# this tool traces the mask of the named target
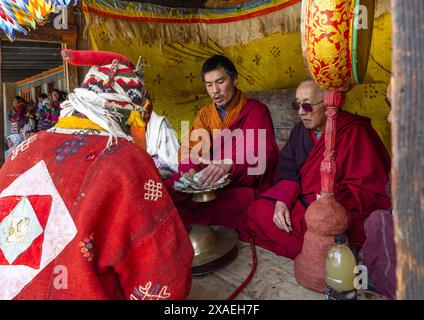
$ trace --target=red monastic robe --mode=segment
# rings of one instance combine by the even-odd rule
[[[314,201],[321,190],[321,180],[320,167],[325,147],[324,142],[324,132],[315,145],[309,130],[300,123],[292,131],[289,140],[280,155],[280,163],[279,167],[281,180],[261,195],[261,199],[252,204],[248,210],[248,223],[251,234],[259,245],[276,253],[293,259],[301,252],[304,234],[306,230],[305,215],[306,207]],[[360,248],[365,240],[364,227],[364,220],[375,210],[390,207],[390,201],[385,191],[390,169],[390,158],[380,138],[372,127],[369,119],[346,112],[340,112],[337,119],[336,157],[337,169],[335,181],[335,197],[344,207],[347,211],[349,224],[346,234],[352,247]],[[290,210],[293,231],[288,233],[280,229],[274,224],[273,219],[276,200],[284,202]],[[302,159],[306,153],[306,161]]]
[[[237,119],[229,124],[228,129],[232,131],[237,129],[242,130],[244,138],[243,144],[232,138],[232,152],[233,168],[230,174],[231,184],[218,192],[218,199],[208,203],[194,203],[190,195],[173,190],[173,183],[180,178],[180,173],[175,174],[166,180],[165,184],[175,203],[186,226],[193,224],[223,225],[238,230],[242,233],[247,233],[246,209],[255,199],[273,183],[275,176],[275,170],[278,158],[278,147],[275,140],[273,125],[269,110],[265,104],[253,99],[248,99]],[[247,153],[257,156],[260,151],[264,158],[265,173],[258,175],[248,175],[248,168],[256,168],[259,163],[247,163]],[[202,165],[196,165],[191,162],[186,164],[179,163],[179,172],[187,172],[190,168],[194,168],[198,171],[202,169]],[[253,144],[246,143],[249,129],[253,132],[254,140]],[[266,132],[266,138],[258,142],[258,133],[261,128]],[[237,157],[241,153],[245,162],[236,164]],[[212,147],[224,144],[224,139],[213,142]],[[218,112],[215,108],[211,112]]]
[[[88,134],[78,134],[76,129],[75,135],[43,131],[31,137],[16,148],[0,171],[0,299],[185,299],[191,290],[191,267],[193,251],[188,235],[149,155],[135,145],[123,139],[104,152],[108,137],[99,135],[97,130],[89,130]]]

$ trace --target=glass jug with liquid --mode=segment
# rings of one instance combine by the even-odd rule
[[[356,290],[354,286],[355,274],[354,270],[356,266],[356,259],[353,253],[347,243],[346,235],[342,234],[340,235],[336,235],[334,245],[329,250],[326,259],[325,269],[326,273],[326,300],[356,300],[357,296]]]

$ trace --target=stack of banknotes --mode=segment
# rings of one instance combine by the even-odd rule
[[[210,185],[206,186],[199,184],[199,182],[206,168],[194,174],[192,178],[189,177],[184,174],[181,174],[181,178],[179,180],[174,182],[174,189],[178,190],[185,191],[192,189],[197,190],[203,190],[214,189],[218,188],[226,183],[228,179],[228,174],[219,179],[214,185]]]

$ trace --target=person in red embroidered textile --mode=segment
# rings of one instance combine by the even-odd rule
[[[279,177],[275,185],[261,195],[261,199],[252,204],[248,210],[248,223],[251,234],[257,244],[276,253],[293,259],[301,252],[304,234],[306,230],[305,217],[306,208],[315,200],[321,189],[320,167],[325,147],[324,142],[324,130],[326,121],[325,108],[323,101],[323,94],[317,85],[311,79],[299,84],[296,93],[296,101],[292,105],[298,110],[300,121],[291,131],[288,142],[281,150],[278,169]],[[364,221],[374,209],[389,208],[390,202],[385,191],[390,169],[390,158],[385,147],[368,118],[341,111],[337,117],[337,136],[336,140],[337,150],[336,158],[337,168],[335,184],[335,198],[347,209],[349,224],[346,232],[351,247],[359,249],[365,240]]]
[[[185,299],[191,290],[191,268],[193,249],[186,230],[172,201],[162,184],[161,179],[152,159],[129,134],[130,129],[125,124],[130,115],[137,120],[133,124],[148,122],[150,110],[143,108],[149,103],[140,74],[129,60],[122,56],[108,52],[77,52],[66,50],[61,53],[68,63],[93,65],[80,88],[69,94],[69,100],[63,102],[60,120],[53,128],[35,134],[14,149],[0,171],[0,299]]]
[[[238,80],[238,73],[232,61],[225,56],[215,55],[206,60],[201,71],[201,75],[206,87],[207,91],[213,102],[200,110],[190,132],[190,140],[182,138],[182,144],[180,150],[179,173],[174,174],[166,180],[166,185],[177,207],[186,226],[193,224],[221,225],[236,229],[242,234],[247,233],[247,225],[244,212],[247,206],[257,198],[260,192],[264,191],[272,184],[278,159],[278,147],[275,140],[272,120],[267,106],[256,100],[247,98],[243,92],[237,88]],[[191,200],[191,196],[175,190],[173,186],[175,181],[180,179],[182,173],[191,177],[204,168],[204,172],[198,183],[209,187],[228,173],[231,181],[230,185],[219,191],[217,200],[206,203],[196,203]]]

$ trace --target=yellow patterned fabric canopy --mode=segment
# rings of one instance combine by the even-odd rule
[[[189,42],[206,44],[209,39],[223,47],[237,44],[247,43],[253,40],[262,38],[267,35],[279,32],[292,32],[298,30],[300,26],[300,16],[297,12],[300,7],[300,0],[256,0],[220,8],[184,8],[166,7],[154,4],[107,0],[84,0],[83,7],[87,21],[87,25],[94,27],[101,25],[107,25],[111,39],[115,40],[117,36],[124,35],[128,38],[145,43],[157,43],[162,44],[185,43]]]
[[[246,23],[246,27],[260,25],[267,20],[267,14],[240,21],[222,23],[218,40],[216,36],[217,25],[203,24],[201,29],[204,34],[201,41],[195,41],[195,34],[185,38],[193,41],[178,41],[171,43],[157,40],[145,41],[142,31],[146,24],[153,30],[156,26],[154,22],[131,21],[139,27],[130,26],[132,36],[128,35],[124,22],[128,20],[96,13],[92,9],[93,1],[84,1],[84,11],[87,20],[93,23],[88,24],[88,33],[94,49],[118,52],[128,57],[135,63],[141,58],[144,68],[146,85],[153,98],[154,108],[157,113],[166,115],[176,129],[180,132],[180,120],[189,120],[191,124],[199,109],[210,101],[200,77],[200,70],[204,61],[213,54],[224,54],[233,60],[239,72],[239,88],[246,92],[263,91],[281,88],[294,88],[307,76],[303,62],[300,30],[300,4],[298,0],[291,5],[268,14],[273,15],[277,14],[298,22],[299,27],[285,32],[280,24],[278,31],[267,33],[266,28],[273,30],[273,19],[269,19],[270,25],[261,27],[253,38],[246,42],[237,37],[237,33],[243,32],[238,23]],[[373,37],[368,68],[363,84],[357,86],[347,94],[345,110],[371,117],[374,126],[382,138],[386,146],[390,151],[390,131],[386,119],[388,108],[384,102],[386,88],[391,75],[391,34],[390,15],[377,6],[378,16],[375,20]],[[125,14],[132,18],[135,13],[123,6],[119,11],[120,17]],[[286,0],[278,1],[250,1],[255,3],[282,4],[291,2]],[[224,8],[234,10],[238,5]],[[105,0],[96,2],[105,4]],[[153,9],[147,12],[152,15]],[[211,29],[211,37],[207,36]],[[135,29],[139,31],[139,37]]]

